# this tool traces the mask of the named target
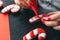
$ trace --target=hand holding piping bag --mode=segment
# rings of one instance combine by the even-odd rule
[[[52,12],[49,13],[44,15],[45,14],[39,15],[38,14],[37,7],[33,8],[35,7],[31,8],[35,10],[32,10],[36,13],[35,14],[39,16],[39,17],[35,18],[37,17],[34,17],[29,20],[31,23],[36,21],[40,19],[41,17],[42,22],[47,26],[50,26],[54,28],[52,29],[59,30],[60,30],[60,11]],[[33,4],[31,7],[34,6]]]
[[[34,17],[29,20],[31,23],[36,21],[40,19],[40,17],[42,21],[46,26],[50,26],[54,28],[52,29],[59,30],[60,30],[60,11],[52,12],[49,13],[44,15],[45,14],[39,15],[38,14],[37,7],[35,7],[31,8],[35,10],[33,10],[37,16],[40,16],[36,18],[37,17]],[[33,4],[31,7],[34,6]],[[31,19],[32,19],[32,20],[31,21]]]
[[[36,16],[38,16],[38,12],[37,7],[36,0],[14,0],[16,4],[26,9],[26,8],[30,8],[34,11]]]
[[[28,3],[32,0],[14,0],[17,5],[22,6],[20,7],[27,9],[25,8],[29,8],[29,7]]]
[[[16,4],[26,9],[26,8],[30,8],[34,11],[36,16],[38,17],[38,12],[37,7],[36,0],[14,0]]]
[[[51,26],[52,28],[56,30],[60,30],[60,11],[55,11],[57,12],[52,12],[48,13],[49,16],[48,17],[44,17],[41,19],[44,25],[45,24],[47,26]],[[49,19],[49,20],[48,21],[48,19]]]

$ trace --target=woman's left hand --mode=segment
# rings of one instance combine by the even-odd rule
[[[60,30],[60,11],[55,11],[57,12],[52,12],[48,13],[49,17],[44,17],[42,18],[42,22],[47,26],[51,26],[52,28],[56,30]],[[48,20],[45,19],[50,19]]]

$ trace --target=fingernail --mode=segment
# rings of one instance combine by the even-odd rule
[[[48,21],[52,20],[51,19],[50,17],[43,17],[43,20]]]

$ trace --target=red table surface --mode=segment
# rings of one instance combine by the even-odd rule
[[[10,31],[9,33],[10,29],[9,31],[9,25],[8,14],[0,14],[0,40],[10,40]]]

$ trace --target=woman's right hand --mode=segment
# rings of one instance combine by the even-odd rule
[[[30,8],[29,7],[28,3],[32,0],[14,0],[15,3],[20,6],[26,9],[26,8]]]

